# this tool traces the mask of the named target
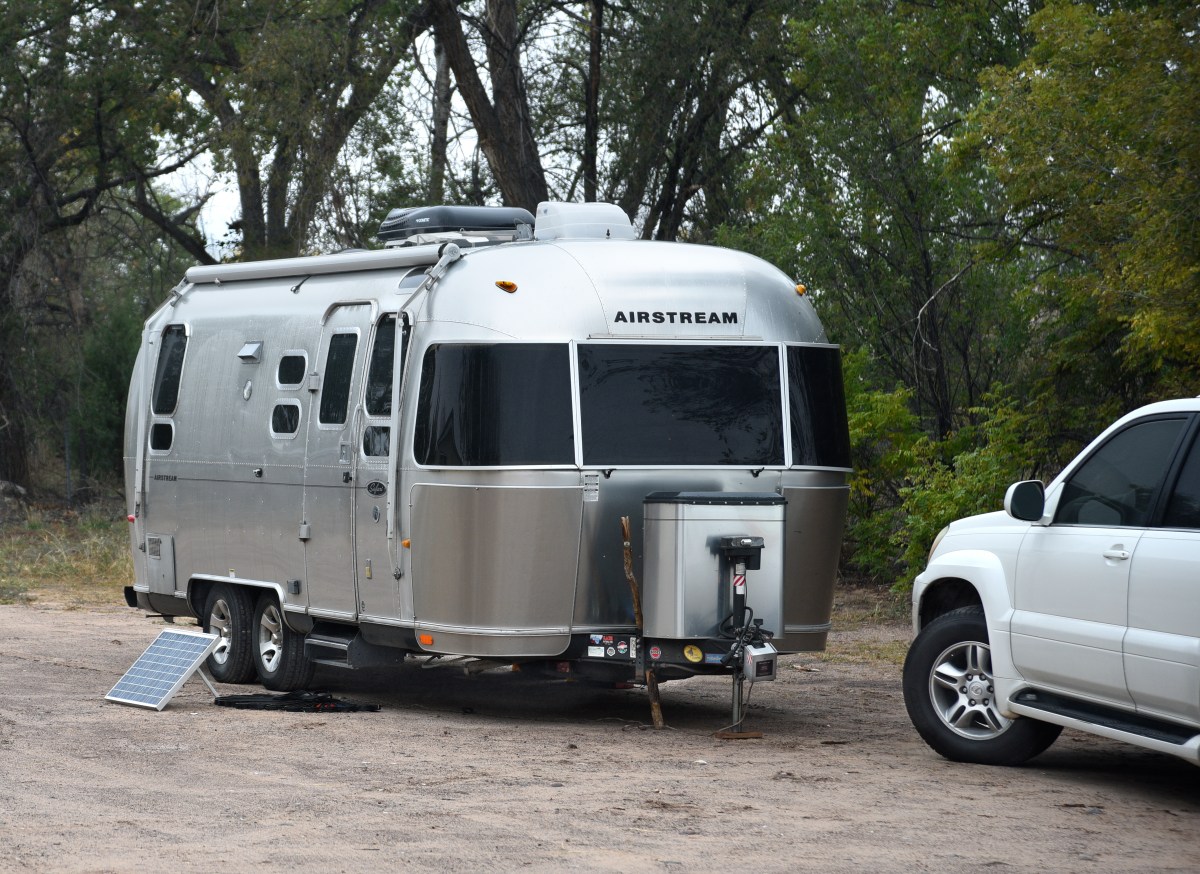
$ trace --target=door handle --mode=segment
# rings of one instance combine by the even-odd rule
[[[343,483],[350,483],[353,477],[350,471],[344,471],[342,477]]]
[[[1106,559],[1115,560],[1127,560],[1131,557],[1131,553],[1127,550],[1119,548],[1113,548],[1104,551],[1102,554]]]

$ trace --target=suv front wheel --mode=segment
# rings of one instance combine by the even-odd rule
[[[1026,718],[1009,719],[1001,714],[996,706],[986,621],[981,607],[973,606],[951,611],[928,624],[919,634],[908,652],[903,671],[903,688],[906,706],[914,727],[931,748],[950,760],[980,764],[1015,765],[1034,757],[1050,746],[1062,731],[1060,726]]]

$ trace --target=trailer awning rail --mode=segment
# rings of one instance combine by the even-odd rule
[[[438,262],[440,245],[429,245],[381,250],[359,250],[327,255],[311,256],[253,262],[191,267],[186,274],[187,281],[195,285],[220,285],[224,283],[277,278],[296,277],[430,265]]]

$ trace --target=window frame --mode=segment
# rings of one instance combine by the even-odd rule
[[[1200,532],[1200,526],[1190,527],[1167,524],[1167,514],[1189,461],[1200,465],[1200,414],[1191,414],[1191,421],[1185,428],[1180,444],[1176,450],[1176,454],[1159,497],[1151,527],[1163,530],[1186,532]]]
[[[360,392],[363,415],[363,420],[357,442],[357,449],[360,462],[371,464],[380,464],[390,458],[394,447],[396,434],[403,431],[397,413],[398,403],[402,403],[402,398],[398,397],[398,389],[402,389],[404,380],[406,335],[404,317],[397,311],[385,311],[378,314],[372,325],[367,354],[364,361],[365,369]],[[388,398],[389,413],[375,415],[369,411],[368,394],[376,361],[376,350],[380,326],[389,318],[393,324],[393,352],[390,367],[391,376]],[[386,454],[374,455],[366,452],[367,433],[370,428],[381,428],[386,430],[389,450]]]
[[[402,450],[416,467],[423,470],[607,470],[608,465],[584,464],[583,456],[582,404],[580,394],[579,347],[583,345],[640,345],[666,347],[701,347],[717,350],[727,347],[757,347],[774,349],[779,370],[779,408],[782,419],[783,463],[768,465],[734,464],[618,464],[611,467],[624,470],[685,470],[758,469],[775,471],[794,470],[827,470],[845,472],[853,467],[797,464],[794,455],[791,414],[791,379],[787,351],[793,347],[813,347],[841,350],[837,344],[817,342],[768,341],[733,338],[726,340],[665,340],[661,338],[591,338],[583,340],[470,339],[435,339],[416,349],[419,366],[415,372],[407,361],[400,381],[416,379],[416,397],[408,403],[417,408],[413,423]],[[480,465],[468,466],[425,464],[417,459],[415,421],[419,414],[420,382],[424,377],[424,360],[430,348],[441,345],[473,345],[540,344],[567,347],[569,357],[574,461],[570,463],[523,465]],[[401,354],[407,357],[412,351],[402,346]]]
[[[848,417],[848,410],[846,401],[845,382],[840,345],[831,343],[782,341],[783,360],[782,364],[785,401],[785,416],[788,426],[788,466],[793,469],[843,471],[853,471],[853,450],[849,435],[848,420],[843,423],[846,429],[846,445],[847,461],[846,465],[807,464],[799,461],[796,457],[796,437],[791,428],[794,411],[791,404],[792,394],[792,378],[788,350],[795,349],[814,348],[832,350],[837,357],[838,377],[841,381],[841,394],[842,406],[840,412],[844,418]]]
[[[146,433],[146,442],[147,452],[152,456],[162,457],[171,454],[175,445],[175,424],[173,419],[160,416],[152,416],[149,422]],[[153,444],[153,436],[155,428],[164,426],[169,427],[171,434],[171,443],[166,449],[156,448]]]

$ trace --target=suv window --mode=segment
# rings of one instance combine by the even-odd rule
[[[1170,499],[1163,522],[1163,527],[1200,529],[1200,440],[1196,440],[1193,444]]]
[[[1059,524],[1142,527],[1148,524],[1155,497],[1173,457],[1175,447],[1186,424],[1186,419],[1154,419],[1133,424],[1112,437],[1088,458],[1065,485],[1055,520]]]

